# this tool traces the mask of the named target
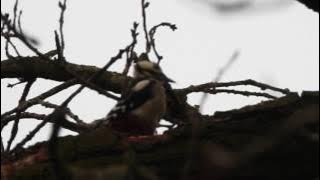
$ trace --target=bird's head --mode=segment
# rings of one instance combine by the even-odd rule
[[[134,77],[138,79],[143,78],[149,78],[165,82],[169,83],[170,82],[174,82],[174,81],[167,77],[163,72],[160,66],[157,64],[153,62],[149,61],[150,60],[146,57],[148,56],[144,57],[143,56],[142,54],[139,58],[140,60],[136,62],[134,69]]]

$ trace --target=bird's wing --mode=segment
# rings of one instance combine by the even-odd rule
[[[118,118],[118,116],[122,116],[131,111],[135,109],[145,103],[148,99],[152,98],[152,93],[149,88],[152,88],[148,86],[147,87],[140,91],[129,91],[126,96],[121,99],[108,114],[107,117],[107,119],[111,119]]]

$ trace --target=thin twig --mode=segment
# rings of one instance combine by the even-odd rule
[[[177,28],[175,24],[172,24],[167,22],[163,22],[161,23],[157,25],[156,25],[150,29],[149,33],[150,39],[150,44],[158,60],[157,64],[161,64],[160,63],[163,58],[163,56],[159,55],[159,54],[156,48],[155,39],[154,37],[156,32],[159,27],[168,27],[173,31],[175,31]]]
[[[8,152],[10,149],[11,145],[17,134],[18,130],[18,126],[21,114],[22,111],[17,111],[16,114],[16,118],[14,122],[13,126],[11,130],[11,135],[7,145],[6,151]],[[26,100],[27,95],[28,95],[32,85],[33,85],[36,80],[37,79],[32,79],[30,80],[29,80],[24,89],[21,97],[19,101],[19,104],[21,104],[25,102]]]
[[[49,59],[49,57],[44,54],[41,53],[26,40],[25,36],[22,31],[20,19],[21,19],[21,16],[19,16],[18,20],[18,24],[20,33],[18,33],[16,29],[10,25],[10,23],[8,19],[7,20],[3,14],[1,14],[1,18],[8,27],[11,31],[12,30],[16,37],[22,41],[27,47],[40,57],[44,59]],[[60,55],[59,59],[62,60],[64,60],[63,52],[64,47],[63,32],[61,28],[63,27],[63,22],[64,12],[66,8],[66,1],[64,1],[64,4],[59,3],[63,12],[61,12],[60,23],[60,37],[63,38],[57,41],[60,42],[55,44],[61,48],[58,48],[58,55]],[[90,85],[77,76],[75,73],[71,73],[72,72],[68,71],[70,73],[82,83],[82,84],[86,84],[89,87],[96,90],[97,92],[106,96],[113,99],[118,100],[119,98],[93,85]]]
[[[282,93],[282,94],[287,95],[291,93],[293,93],[288,89],[283,89],[276,87],[250,79],[246,79],[248,80],[235,81],[229,82],[212,82],[199,85],[193,85],[186,88],[180,89],[178,91],[184,94],[188,94],[196,92],[200,92],[217,88],[222,87],[241,86],[245,86],[250,85],[261,89],[262,90],[271,90]]]
[[[47,115],[45,114],[39,114],[27,112],[23,112],[20,114],[20,118],[23,119],[32,119],[43,120],[45,119]],[[1,120],[1,126],[5,126],[6,125],[10,122],[15,120],[17,117],[17,115],[11,115]]]
[[[252,96],[263,97],[271,99],[276,99],[278,98],[267,93],[252,92],[248,91],[241,91],[229,89],[213,89],[211,90],[204,90],[203,92],[210,94],[226,93],[230,94],[234,94],[246,96]]]
[[[141,0],[142,13],[143,29],[145,34],[146,46],[146,53],[148,54],[150,51],[151,46],[150,42],[150,38],[148,32],[147,23],[146,10],[149,6],[150,4],[149,2],[145,2],[145,0]]]
[[[66,60],[63,53],[63,49],[61,40],[59,38],[57,31],[55,31],[55,38],[56,48],[58,52],[58,65],[64,70],[70,74],[79,81],[82,85],[92,89],[98,92],[98,93],[115,100],[119,100],[119,97],[116,96],[109,93],[103,89],[90,82],[85,80],[81,77],[69,69],[68,66],[65,65]]]
[[[63,51],[61,45],[61,44],[58,33],[56,32],[58,31],[54,31],[54,35],[55,39],[56,49],[58,53],[58,60],[57,58],[58,62],[59,62],[61,63],[65,61],[64,54],[63,56]]]
[[[9,43],[18,57],[22,57],[17,48],[9,38],[9,41],[8,39]]]
[[[65,129],[67,129],[74,132],[81,133],[84,131],[86,131],[90,130],[88,125],[86,123],[82,124],[72,122],[65,119],[62,124],[61,127]],[[40,114],[28,112],[22,112],[20,116],[20,119],[33,119],[42,121],[46,119],[48,115],[44,114]],[[9,116],[8,116],[4,119],[1,121],[1,125],[4,126],[8,124],[10,122],[16,119],[17,116],[15,115],[11,115]],[[49,121],[52,123],[55,123],[53,122]]]
[[[222,77],[235,61],[238,57],[240,53],[239,51],[235,51],[231,57],[225,65],[225,66],[221,68],[218,72],[218,73],[215,78],[211,81],[215,83],[220,81]],[[200,101],[199,106],[199,111],[202,112],[203,108],[204,105],[207,99],[208,95],[207,93],[203,93],[203,94]]]
[[[102,75],[102,73],[106,71],[109,67],[119,59],[121,59],[122,55],[127,51],[125,49],[121,49],[116,56],[112,57],[108,63],[101,69],[90,77],[88,80],[88,82],[94,82],[98,77]],[[79,88],[66,99],[60,106],[61,107],[65,107],[71,102],[73,98],[81,92],[81,91],[86,87],[82,84]]]
[[[16,37],[22,41],[27,47],[40,57],[44,59],[49,59],[50,61],[50,58],[44,54],[41,53],[27,41],[24,34],[23,34],[20,20],[21,18],[21,12],[20,15],[18,19],[18,25],[20,33],[16,30],[16,28],[11,26],[8,18],[4,18],[7,17],[1,13],[1,18],[8,27],[11,31],[12,30]],[[59,6],[61,8],[60,21],[59,19],[60,25],[60,40],[58,35],[56,33],[56,37],[58,40],[56,38],[56,43],[59,57],[59,60],[64,61],[65,59],[63,54],[65,45],[64,41],[63,32],[64,13],[66,9],[66,0],[64,0],[64,1],[63,5],[60,1]],[[118,97],[111,94],[99,88],[92,84],[89,84],[81,78],[74,73],[70,71],[70,70],[66,68],[67,72],[71,74],[76,78],[83,84],[95,90],[100,94],[102,94],[108,97],[116,100],[120,99]]]
[[[126,57],[127,61],[125,67],[122,73],[123,75],[127,75],[132,64],[137,57],[137,56],[134,50],[135,46],[137,42],[137,37],[139,34],[138,32],[137,34],[138,23],[134,22],[133,25],[133,29],[131,29],[131,34],[133,41],[132,45],[128,51],[126,53],[127,59]]]
[[[9,42],[10,41],[6,40],[5,47],[5,51],[7,58],[15,58],[10,54],[9,47]]]
[[[63,3],[59,2],[59,6],[61,10],[59,22],[59,29],[61,45],[62,55],[64,54],[65,45],[64,36],[63,30],[64,20],[64,15],[67,7],[66,4],[66,0],[64,0],[64,2]]]
[[[83,120],[80,119],[77,115],[72,112],[70,108],[66,108],[66,114],[72,118],[75,122],[81,125],[86,124]],[[38,103],[47,108],[52,108],[54,109],[60,107],[57,105],[49,102],[43,101],[42,101]]]
[[[53,88],[52,88],[46,92],[45,92],[40,95],[25,102],[21,104],[17,107],[11,110],[6,112],[1,115],[1,119],[13,113],[15,113],[19,111],[24,111],[28,108],[39,103],[41,101],[58,93],[76,84],[77,84],[78,81],[76,79],[72,79],[72,80],[67,81]],[[3,128],[2,126],[1,129]]]
[[[90,88],[96,91],[100,94],[112,99],[117,100],[120,98],[108,92],[101,88],[90,82],[85,80],[81,77],[68,68],[69,67],[65,65],[66,61],[66,60],[63,53],[64,52],[61,40],[59,38],[57,31],[55,31],[55,38],[56,48],[58,56],[58,63],[57,63],[60,67],[79,81],[82,85],[83,86]],[[63,20],[62,21],[63,23]]]
[[[11,26],[10,25],[9,20],[4,21],[6,19],[4,15],[2,13],[1,15],[1,19],[5,22],[9,29],[11,29],[14,33],[26,46],[40,57],[44,59],[49,59],[49,57],[44,54],[41,53],[26,40],[25,36],[22,32],[20,19],[21,19],[19,15],[18,22],[21,34],[19,34],[15,28]],[[104,95],[110,98],[117,100],[119,99],[118,97],[111,94],[101,89],[92,84],[89,84],[87,83],[74,73],[70,72],[71,71],[67,69],[67,72],[71,74],[76,78],[83,84],[95,90],[99,93]],[[66,59],[64,58],[63,53],[64,43],[63,41],[58,39],[58,41],[56,40],[56,46],[61,48],[57,48],[58,50],[59,59],[62,61]],[[63,24],[63,20],[64,12],[61,13],[60,21],[60,33],[62,32],[63,34],[61,27],[63,27],[63,25],[61,23],[62,22]],[[65,1],[63,5],[61,3],[62,9],[62,11],[65,11],[66,7]],[[61,35],[59,36],[63,38],[63,35],[59,34]],[[57,34],[56,37],[58,37]]]
[[[21,148],[28,142],[42,129],[50,120],[49,116],[48,116],[39,124],[38,125],[33,131],[32,131],[21,141],[11,150],[11,152],[15,152],[16,150]]]
[[[22,84],[26,82],[26,80],[20,80],[19,82],[11,84],[12,83],[8,83],[7,86],[8,88],[12,88],[20,84]]]
[[[17,48],[13,43],[10,38],[12,37],[4,35],[3,36],[6,40],[5,50],[6,52],[6,56],[9,58],[14,58],[14,57],[10,55],[8,47],[9,43],[10,45],[11,46],[18,57],[21,57],[21,55],[17,49]]]
[[[21,22],[21,16],[22,12],[21,10],[18,18],[18,22],[19,32],[18,31],[15,27],[10,24],[10,20],[3,14],[1,12],[1,20],[4,22],[8,29],[9,30],[13,32],[16,38],[17,38],[21,41],[31,50],[40,57],[46,59],[46,56],[42,53],[36,48],[31,44],[22,31]]]
[[[18,0],[16,0],[13,10],[14,15],[13,18],[14,16],[13,21],[13,26],[16,27],[17,14],[18,6],[18,2],[19,4]]]
[[[81,132],[89,130],[89,125],[88,125],[85,123],[81,124],[77,124],[73,122],[71,122],[65,119],[63,122],[62,127],[71,131],[78,132],[76,133],[81,133]],[[41,120],[41,121],[46,119],[47,115],[45,114],[39,114],[28,112],[22,112],[20,118],[21,119],[30,119]],[[1,125],[4,126],[8,124],[10,122],[16,119],[17,115],[11,115],[9,116],[8,116],[1,121]],[[55,122],[50,122],[53,123]]]

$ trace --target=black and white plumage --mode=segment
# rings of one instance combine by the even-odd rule
[[[153,135],[159,122],[163,117],[166,111],[167,106],[167,102],[166,100],[168,89],[172,90],[169,84],[172,80],[165,75],[159,65],[148,60],[147,54],[142,54],[138,59],[134,66],[134,80],[125,93],[123,93],[122,97],[108,114],[106,117],[98,121],[95,125],[95,127],[99,127],[101,125],[108,126],[117,131],[127,135]]]
[[[136,82],[130,89],[127,95],[121,99],[109,113],[106,118],[103,124],[110,126],[113,129],[117,131],[132,135],[150,135],[154,133],[156,127],[166,111],[166,96],[164,87],[162,82],[152,79],[141,79]]]
[[[153,62],[149,61],[147,55],[143,54],[139,57],[139,61],[137,62],[136,63],[134,67],[134,78],[138,79],[147,78],[156,79],[156,80],[168,83],[170,82],[174,82],[174,81],[167,77],[163,72],[160,66],[157,64]]]
[[[150,78],[155,79],[162,82],[166,92],[166,95],[171,101],[170,105],[175,107],[174,109],[170,109],[175,111],[175,113],[180,114],[182,110],[182,105],[177,97],[170,84],[170,83],[174,81],[167,77],[163,72],[159,64],[150,61],[147,55],[143,53],[140,56],[134,67],[134,77],[137,78]]]

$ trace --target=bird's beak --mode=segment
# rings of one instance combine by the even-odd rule
[[[161,80],[162,80],[169,83],[175,83],[175,81],[169,78],[164,74],[162,72],[161,76]]]

